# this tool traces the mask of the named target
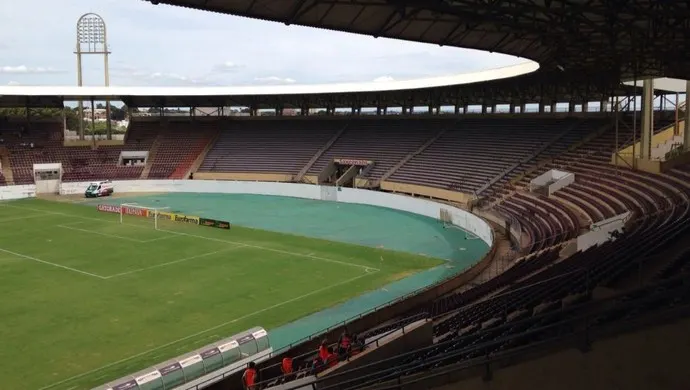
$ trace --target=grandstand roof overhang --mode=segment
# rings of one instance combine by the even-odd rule
[[[690,7],[687,2],[642,0],[622,1],[602,0],[331,0],[144,0],[156,4],[167,4],[284,23],[397,39],[498,52],[530,59],[539,63],[545,72],[560,69],[566,72],[594,74],[604,72],[622,81],[640,76],[663,76],[690,79],[690,53],[687,36],[690,32]]]
[[[295,107],[300,108],[347,107],[408,106],[449,105],[545,103],[598,101],[614,94],[621,96],[629,94],[632,89],[609,78],[597,78],[587,75],[565,78],[561,72],[542,72],[535,76],[538,65],[532,61],[518,65],[479,72],[448,76],[402,81],[314,85],[259,86],[227,87],[111,87],[43,86],[0,86],[0,107],[61,107],[66,101],[89,100],[119,100],[133,107],[205,107],[244,106],[258,108]]]

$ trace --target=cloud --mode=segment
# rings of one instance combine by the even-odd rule
[[[227,73],[234,72],[244,67],[243,66],[243,65],[235,63],[231,61],[227,61],[220,64],[215,65],[213,68],[214,72]]]
[[[373,82],[391,82],[396,80],[393,77],[389,76],[381,76],[374,79]]]
[[[20,83],[16,81],[10,81],[6,84],[9,86],[16,86],[20,85]]]
[[[296,82],[297,81],[291,78],[283,78],[275,76],[270,76],[268,77],[258,77],[254,78],[254,81],[261,83],[270,84],[292,84]]]
[[[13,74],[47,74],[62,73],[62,71],[49,67],[28,67],[24,65],[17,66],[0,66],[0,73]]]

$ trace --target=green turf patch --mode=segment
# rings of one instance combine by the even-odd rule
[[[269,330],[419,271],[438,265],[442,260],[410,254],[235,226],[230,231],[163,221],[157,231],[150,220],[127,216],[122,224],[118,215],[97,212],[94,208],[33,199],[0,204],[0,316],[4,325],[0,328],[0,364],[3,368],[2,389],[76,389],[89,388],[157,363],[254,326],[262,326]]]

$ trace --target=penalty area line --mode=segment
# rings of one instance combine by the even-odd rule
[[[159,350],[210,332],[236,322],[246,319],[265,312],[300,300],[323,292],[332,288],[347,284],[359,279],[372,275],[378,271],[368,272],[363,274],[310,292],[302,295],[270,306],[236,318],[184,337],[119,360],[89,371],[73,376],[47,386],[42,387],[38,390],[46,390],[54,387],[83,377],[92,374],[128,361],[151,353]]]
[[[186,233],[162,229],[158,229],[158,231],[165,232],[173,235],[190,237],[212,241],[243,245],[247,247],[285,254],[327,262],[363,269],[368,269],[376,271],[381,271],[378,268],[369,266],[331,259],[313,255],[289,251],[234,241],[202,236]],[[58,215],[70,217],[77,219],[98,221],[101,222],[120,223],[119,222],[96,218],[76,215],[65,213],[49,211],[26,207],[6,204],[0,204],[0,207],[7,207],[42,212],[46,214]],[[130,225],[127,226],[143,227],[138,225]]]
[[[235,246],[215,251],[188,257],[164,263],[158,264],[148,267],[141,268],[128,271],[104,277],[104,279],[110,279],[118,277],[132,274],[149,270],[167,266],[191,260],[198,259],[226,252],[235,249],[241,248],[243,245],[237,245]]]
[[[3,252],[15,256],[44,264],[59,268],[65,269],[74,272],[93,277],[101,279],[108,279],[102,276],[91,273],[74,268],[54,263],[39,259],[38,258],[26,255],[0,248],[0,252]]]

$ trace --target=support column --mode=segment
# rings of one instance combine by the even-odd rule
[[[642,100],[642,112],[641,135],[640,142],[641,148],[640,155],[642,159],[651,159],[651,139],[653,132],[653,108],[654,94],[653,79],[646,79],[643,81]]]
[[[539,113],[542,114],[545,112],[545,104],[542,102],[540,102],[539,105]]]
[[[683,137],[684,147],[685,151],[690,150],[690,110],[687,104],[688,99],[690,96],[690,79],[686,83],[686,101],[685,112],[683,116],[684,120],[684,133]],[[678,99],[675,104],[679,105]]]

